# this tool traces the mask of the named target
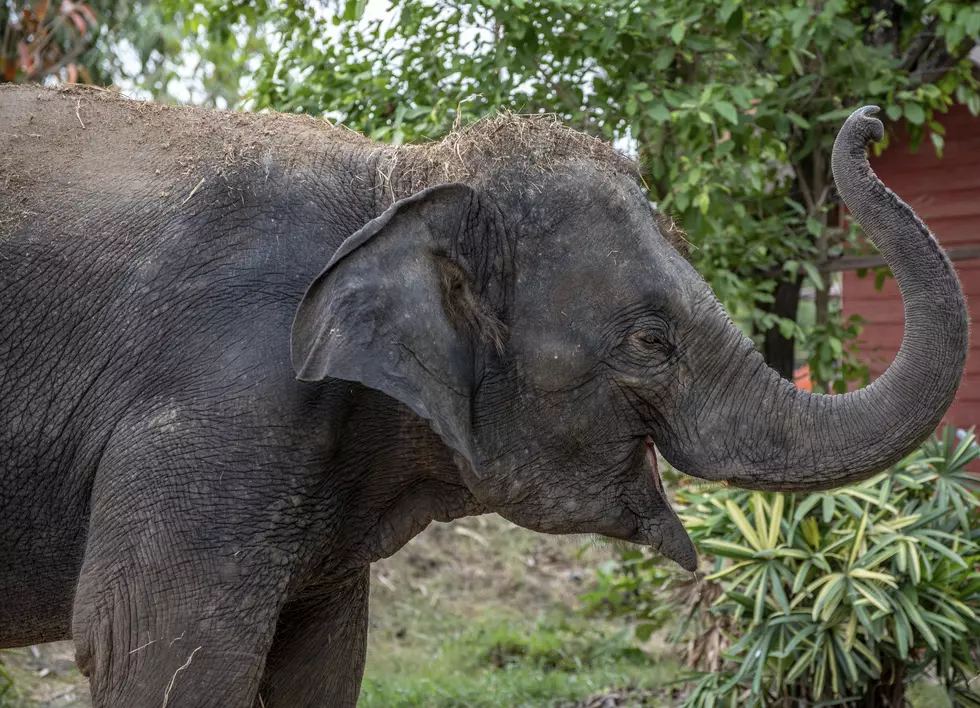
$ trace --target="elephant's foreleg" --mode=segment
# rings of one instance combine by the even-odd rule
[[[358,698],[364,668],[367,631],[369,584],[369,569],[365,568],[336,583],[321,589],[314,598],[289,603],[282,611],[260,690],[261,702],[255,702],[257,708],[354,708]]]
[[[261,455],[228,443],[228,431],[212,431],[213,424],[196,421],[190,426],[175,425],[181,434],[173,436],[173,429],[132,435],[107,451],[95,482],[85,555],[74,604],[73,629],[79,666],[90,677],[95,708],[248,708],[256,699],[266,657],[296,564],[297,542],[289,489],[277,490]]]

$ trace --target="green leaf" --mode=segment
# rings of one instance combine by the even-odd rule
[[[671,116],[670,112],[666,105],[662,102],[656,102],[649,107],[647,112],[650,119],[656,122],[665,122],[670,120]]]
[[[768,538],[768,524],[769,516],[763,493],[757,492],[753,492],[750,496],[755,524],[754,528],[760,541],[761,546],[760,550],[771,548],[771,545],[766,542]]]
[[[757,665],[752,685],[752,689],[753,693],[758,694],[761,690],[761,684],[766,663],[764,659],[769,653],[769,649],[774,633],[774,628],[769,628],[763,635],[758,644],[753,648],[752,655],[758,657]]]
[[[800,631],[794,633],[790,641],[782,651],[773,652],[772,656],[780,659],[790,657],[798,646],[805,640],[820,629],[819,625],[811,623]]]
[[[683,21],[675,24],[670,31],[670,37],[675,44],[680,45],[684,39],[687,27]]]
[[[719,580],[740,570],[746,567],[754,565],[754,561],[742,561],[744,562],[737,563],[705,577],[705,580],[710,582]]]
[[[811,561],[805,561],[797,571],[791,588],[791,592],[794,596],[798,594],[803,587],[808,577],[809,572],[813,565]]]
[[[911,637],[911,628],[904,613],[899,607],[895,609],[893,626],[897,651],[900,658],[904,660],[908,658],[908,653]]]
[[[908,103],[904,105],[903,111],[905,117],[912,125],[922,125],[926,120],[925,112],[921,105],[913,103]]]
[[[725,506],[730,519],[731,519],[747,542],[756,550],[762,550],[763,545],[759,537],[740,508],[733,503],[731,499],[726,499]]]
[[[817,504],[821,502],[821,496],[817,494],[811,494],[804,498],[804,499],[797,507],[793,517],[794,523],[798,524],[813,508]]]
[[[852,650],[844,644],[840,638],[835,635],[832,638],[834,658],[835,662],[843,666],[847,674],[847,678],[850,683],[855,684],[859,682],[859,674],[856,663],[852,657]]]
[[[823,586],[814,603],[812,610],[812,617],[814,621],[819,619],[826,621],[837,608],[843,596],[846,585],[846,581],[841,574],[836,574],[830,577],[828,582]]]
[[[855,591],[859,593],[864,598],[876,608],[883,612],[890,612],[893,608],[875,592],[871,587],[867,586],[860,582],[855,581],[850,584]]]
[[[739,544],[719,539],[704,539],[700,544],[703,549],[707,551],[723,557],[737,559],[755,559],[755,550]]]
[[[800,656],[787,673],[786,678],[787,683],[795,682],[802,674],[812,668],[812,662],[818,651],[820,645],[814,644]]]
[[[723,118],[736,126],[739,122],[737,109],[732,104],[726,101],[720,100],[714,102],[713,106],[715,111]]]
[[[919,631],[929,646],[934,649],[938,649],[938,642],[933,632],[916,606],[902,593],[897,593],[897,597],[907,618]]]
[[[792,339],[797,329],[797,324],[794,320],[787,318],[781,318],[778,323],[778,328],[782,337],[786,339]]]
[[[784,495],[780,493],[773,494],[773,500],[771,508],[769,512],[769,525],[767,543],[768,548],[775,548],[779,540],[784,509],[785,502]]]
[[[812,126],[809,121],[808,121],[798,114],[792,111],[788,111],[786,115],[795,125],[803,130],[810,130]]]
[[[818,116],[815,120],[818,122],[824,122],[837,123],[845,119],[850,116],[852,109],[848,108],[839,109],[824,113]]]
[[[819,238],[823,234],[824,226],[820,221],[812,217],[807,217],[806,221],[806,225],[808,233],[816,238]]]
[[[656,70],[661,72],[667,69],[674,61],[676,54],[676,50],[668,47],[659,51],[654,61],[654,67]]]
[[[871,667],[876,673],[875,678],[880,675],[882,667],[878,658],[868,647],[865,643],[860,640],[855,640],[852,649],[859,654],[869,663]]]
[[[928,536],[923,535],[919,537],[922,542],[960,567],[967,567],[962,557],[939,542]]]
[[[772,557],[787,558],[791,558],[799,560],[804,560],[809,558],[809,554],[801,549],[793,548],[783,546],[772,550]]]
[[[726,23],[741,5],[741,0],[725,0],[719,10],[719,18],[722,23]]]
[[[835,507],[835,501],[832,495],[828,493],[822,494],[822,505],[823,521],[825,524],[829,524],[833,518]]]
[[[753,621],[759,623],[762,621],[765,607],[765,602],[767,597],[768,583],[768,574],[764,572],[759,575],[758,582],[758,586],[756,589],[755,601],[753,610]]]
[[[787,615],[790,611],[789,602],[782,584],[782,580],[779,576],[777,569],[774,565],[769,565],[769,573],[770,577],[769,582],[777,604],[783,611]]]
[[[347,0],[344,6],[344,10],[343,17],[344,21],[350,22],[359,21],[362,17],[367,4],[367,0]]]
[[[868,524],[868,519],[870,507],[870,503],[866,503],[863,514],[858,525],[848,563],[849,566],[854,566],[858,556],[862,549],[862,545]]]
[[[898,587],[895,577],[886,573],[868,570],[861,568],[851,568],[848,572],[849,576],[857,578],[882,582],[892,587]]]

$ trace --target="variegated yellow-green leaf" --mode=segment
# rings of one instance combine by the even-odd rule
[[[878,581],[897,588],[898,586],[894,576],[886,573],[867,570],[863,568],[853,568],[848,571],[848,575],[855,578]]]
[[[729,498],[726,502],[726,509],[731,519],[747,542],[756,550],[762,550],[763,546],[759,537],[740,508],[735,505]]]
[[[769,548],[776,548],[780,534],[784,505],[784,496],[780,493],[775,494],[770,515],[769,527],[767,540]]]

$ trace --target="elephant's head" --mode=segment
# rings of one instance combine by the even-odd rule
[[[885,374],[866,389],[840,396],[811,395],[778,376],[727,316],[705,282],[665,238],[636,181],[589,160],[567,160],[529,185],[498,178],[435,186],[396,203],[346,241],[308,291],[293,327],[293,361],[300,380],[347,379],[381,390],[427,419],[455,453],[465,482],[483,506],[529,528],[549,532],[593,532],[655,546],[688,569],[696,564],[694,549],[664,495],[651,446],[684,473],[748,488],[791,491],[827,489],[865,478],[903,457],[933,431],[956,394],[968,347],[968,319],[958,279],[939,245],[911,210],[876,179],[865,157],[868,142],[882,137],[883,126],[866,107],[850,116],[838,137],[833,156],[834,176],[844,201],[891,266],[905,298],[907,326],[900,354]]]

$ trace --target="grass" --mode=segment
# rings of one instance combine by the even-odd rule
[[[598,693],[628,686],[643,689],[653,688],[671,678],[677,667],[635,648],[624,632],[610,633],[555,617],[542,617],[534,621],[502,614],[482,617],[475,621],[458,617],[442,618],[457,626],[438,638],[418,635],[405,637],[403,650],[374,655],[366,673],[359,708],[536,708],[577,701]]]
[[[88,698],[87,680],[82,676],[74,663],[74,653],[69,642],[59,642],[38,646],[34,652],[29,648],[12,649],[0,652],[0,660],[3,664],[0,668],[0,708],[88,708],[91,704]],[[4,691],[4,672],[12,680],[8,690]]]
[[[590,696],[615,689],[651,689],[676,676],[677,666],[654,646],[639,650],[623,625],[596,622],[577,615],[578,598],[593,576],[592,569],[610,555],[607,547],[589,545],[585,537],[563,538],[531,533],[492,516],[434,525],[392,558],[375,565],[372,598],[372,620],[366,672],[358,708],[549,708],[574,705]]]

